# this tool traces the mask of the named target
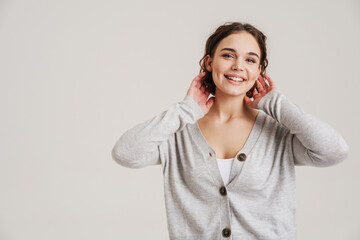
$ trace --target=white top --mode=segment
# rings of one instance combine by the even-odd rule
[[[225,159],[220,159],[216,158],[217,162],[221,175],[222,178],[225,184],[225,186],[227,186],[230,180],[230,175],[232,166],[234,159],[235,158]],[[244,162],[240,162],[241,164]]]
[[[229,158],[231,159],[216,159],[218,164],[219,169],[221,174],[221,176],[224,182],[225,186],[227,186],[229,182],[230,173],[232,165],[234,158]]]

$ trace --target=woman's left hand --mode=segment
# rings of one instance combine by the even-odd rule
[[[248,97],[245,94],[244,100],[247,106],[252,107],[250,108],[258,109],[258,104],[259,102],[267,93],[276,88],[274,83],[268,74],[265,74],[265,77],[268,82],[270,85],[270,86],[265,82],[264,78],[260,75],[256,81],[256,86],[254,89],[253,93],[253,97],[254,101],[253,101]]]

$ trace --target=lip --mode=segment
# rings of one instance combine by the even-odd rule
[[[243,78],[245,82],[247,79],[245,77],[237,74],[224,74],[224,76],[227,76],[239,78]]]
[[[235,85],[240,85],[246,82],[246,80],[246,79],[242,77],[243,76],[231,74],[227,74],[223,76],[225,77],[225,78],[230,84]],[[245,80],[244,80],[241,82],[234,81],[227,78],[226,76],[237,77],[237,78],[241,78],[245,79]]]
[[[236,85],[240,85],[245,83],[245,81],[239,82],[238,82],[225,78],[230,84]]]

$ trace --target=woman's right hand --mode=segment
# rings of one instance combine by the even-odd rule
[[[206,115],[207,111],[208,112],[215,100],[215,97],[211,97],[208,101],[207,99],[210,94],[210,92],[206,91],[204,87],[201,84],[201,79],[204,77],[205,73],[203,72],[196,76],[191,83],[186,95],[192,97],[198,104]]]

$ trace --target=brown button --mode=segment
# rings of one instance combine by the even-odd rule
[[[221,196],[222,195],[224,196],[227,195],[227,191],[225,187],[223,185],[220,189]]]
[[[212,157],[211,151],[210,153],[209,151],[209,156]]]
[[[242,153],[237,156],[237,157],[239,161],[245,161],[247,157],[245,153]]]
[[[230,237],[231,233],[231,230],[228,228],[224,228],[222,232],[223,237],[227,237],[226,238]]]

